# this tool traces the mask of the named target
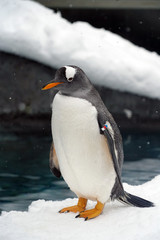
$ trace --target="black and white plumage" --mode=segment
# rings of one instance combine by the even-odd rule
[[[55,88],[59,90],[53,101],[52,128],[54,146],[51,147],[50,164],[53,173],[58,177],[60,177],[61,173],[70,188],[80,198],[96,200],[104,204],[110,199],[116,199],[127,204],[140,207],[149,207],[154,205],[151,202],[132,195],[124,191],[121,179],[121,173],[123,161],[123,148],[122,139],[118,128],[112,116],[107,109],[102,100],[99,94],[93,86],[90,81],[82,70],[75,66],[65,66],[56,71],[55,80],[46,85],[43,89],[47,89],[56,86]]]

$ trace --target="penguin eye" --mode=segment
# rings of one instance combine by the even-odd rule
[[[70,82],[74,79],[71,77],[67,79],[68,81],[69,82]]]

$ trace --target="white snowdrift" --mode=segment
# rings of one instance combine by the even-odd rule
[[[92,240],[96,239],[105,240],[115,240],[119,239],[128,240],[159,240],[160,234],[160,229],[159,225],[160,221],[160,174],[151,181],[139,186],[131,186],[125,183],[124,186],[127,191],[145,198],[154,202],[156,206],[152,208],[140,208],[125,206],[120,203],[116,202],[106,204],[103,214],[96,218],[86,222],[82,219],[73,218],[77,215],[73,213],[63,214],[59,214],[58,211],[65,206],[76,204],[77,199],[67,199],[63,201],[51,201],[39,200],[31,203],[27,212],[21,212],[15,211],[7,212],[3,212],[0,218],[0,239],[11,240],[72,240],[79,239]],[[90,208],[94,206],[94,202],[89,202],[88,207]]]
[[[119,36],[103,29],[97,29],[84,22],[77,22],[72,24],[51,10],[46,8],[38,3],[27,0],[4,0],[0,2],[0,50],[23,56],[43,63],[53,67],[58,68],[67,64],[72,64],[80,66],[89,76],[93,82],[110,88],[129,92],[153,98],[160,98],[160,58],[156,53],[152,53],[142,48],[136,46]]]

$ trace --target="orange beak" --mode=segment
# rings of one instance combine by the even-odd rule
[[[64,83],[62,82],[52,82],[54,83],[49,83],[41,88],[43,89],[41,90],[46,90],[54,87],[58,85]]]

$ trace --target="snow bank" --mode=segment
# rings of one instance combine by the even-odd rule
[[[0,239],[11,240],[68,240],[82,239],[89,240],[99,239],[102,240],[115,240],[119,239],[128,240],[152,240],[150,239],[158,240],[160,235],[160,229],[159,225],[160,221],[160,174],[151,181],[139,186],[131,186],[127,184],[124,184],[125,189],[130,192],[136,194],[154,202],[157,207],[149,208],[140,208],[124,206],[120,203],[116,202],[106,204],[103,214],[96,218],[86,222],[82,219],[73,218],[77,215],[73,213],[63,214],[59,214],[58,211],[65,206],[76,204],[77,199],[67,199],[63,201],[51,201],[39,200],[31,203],[27,212],[21,212],[15,211],[7,212],[3,212],[0,218]],[[93,207],[94,203],[90,201],[88,205],[89,208]]]
[[[152,53],[142,48],[136,46],[119,36],[103,29],[97,29],[84,22],[77,22],[72,24],[51,10],[46,8],[38,3],[26,0],[25,1],[17,0],[2,0],[0,4],[0,49],[4,51],[20,55],[43,63],[53,67],[58,68],[67,64],[72,64],[80,66],[87,73],[94,83],[122,91],[125,91],[153,98],[160,98],[159,90],[160,88],[160,58],[156,53]]]

